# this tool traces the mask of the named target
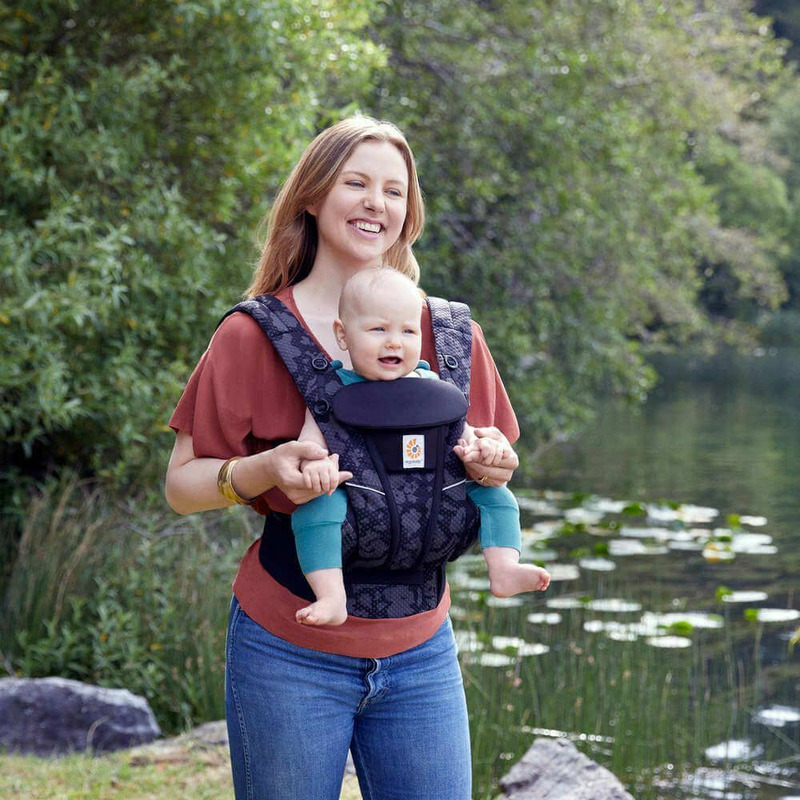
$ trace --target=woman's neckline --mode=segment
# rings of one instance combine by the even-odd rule
[[[292,310],[295,315],[303,327],[311,337],[319,349],[326,357],[330,362],[332,359],[331,355],[321,343],[307,322],[299,308],[294,295],[294,285],[290,285],[286,288],[291,304]]]

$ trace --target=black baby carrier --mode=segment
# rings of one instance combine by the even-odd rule
[[[465,552],[477,538],[478,511],[465,495],[465,471],[453,450],[462,430],[468,404],[472,336],[468,306],[428,297],[441,380],[407,379],[355,383],[344,387],[331,363],[292,313],[272,295],[263,295],[240,303],[227,313],[246,312],[258,322],[282,359],[324,435],[330,452],[339,454],[340,469],[352,472],[355,477],[345,484],[349,507],[342,531],[343,567],[350,615],[369,618],[397,618],[435,609],[444,592],[446,563]],[[258,553],[263,566],[276,580],[298,596],[313,600],[314,596],[299,567],[289,515],[269,513]]]

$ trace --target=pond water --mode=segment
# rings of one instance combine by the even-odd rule
[[[655,363],[662,380],[642,410],[604,406],[593,425],[576,440],[549,450],[537,464],[537,474],[514,484],[523,508],[526,558],[547,564],[554,580],[547,594],[499,601],[489,596],[481,556],[461,559],[452,570],[455,621],[469,702],[475,755],[476,799],[496,796],[498,780],[538,736],[564,736],[616,774],[638,800],[686,800],[696,798],[735,800],[797,800],[800,796],[800,395],[800,349],[741,356],[663,358]]]

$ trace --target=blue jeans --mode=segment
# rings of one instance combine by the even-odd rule
[[[352,750],[363,800],[468,800],[471,796],[471,765],[467,709],[449,618],[432,638],[415,648],[387,658],[368,659],[329,654],[299,647],[271,634],[248,617],[234,597],[231,607],[227,644],[226,708],[236,800],[339,800],[348,750]]]

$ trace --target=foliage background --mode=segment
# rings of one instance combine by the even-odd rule
[[[640,400],[654,378],[642,357],[643,346],[752,340],[769,312],[798,304],[797,79],[768,21],[755,16],[743,0],[721,2],[572,0],[562,3],[410,2],[406,0],[178,2],[60,2],[3,4],[0,73],[0,268],[0,424],[4,472],[36,479],[63,466],[124,481],[162,460],[171,436],[165,425],[183,384],[221,313],[247,285],[257,224],[296,156],[319,128],[354,110],[392,119],[405,129],[417,153],[431,221],[418,250],[427,290],[468,300],[483,324],[519,411],[529,449],[572,431],[586,420],[598,395],[607,391]]]

